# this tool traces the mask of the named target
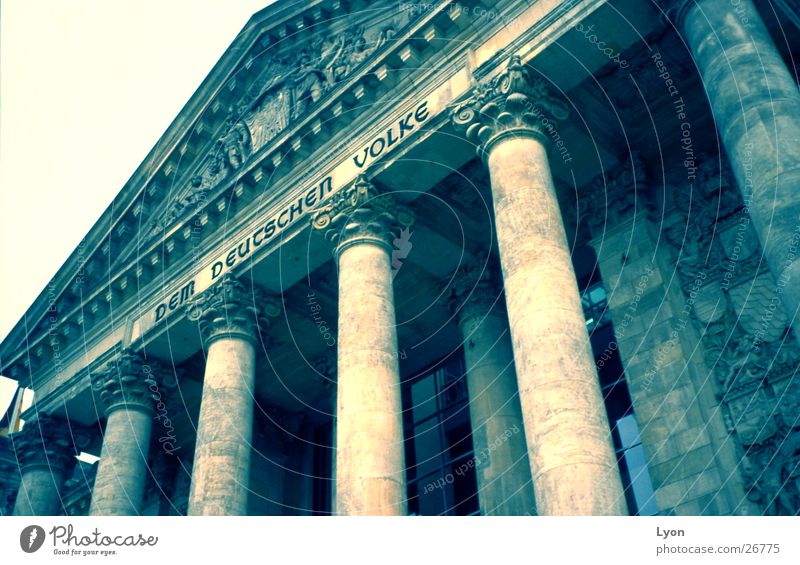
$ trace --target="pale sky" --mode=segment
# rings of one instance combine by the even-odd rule
[[[2,0],[0,12],[0,341],[6,336],[106,208],[250,17],[272,1],[260,0]],[[0,383],[0,412],[5,408],[7,388]]]

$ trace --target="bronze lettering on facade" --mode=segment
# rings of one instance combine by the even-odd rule
[[[389,148],[402,139],[414,129],[415,125],[421,125],[429,116],[427,100],[419,104],[415,110],[402,117],[387,130],[368,142],[360,152],[353,157],[353,161],[358,168],[364,168],[368,157],[374,159],[380,156],[384,150]]]
[[[334,187],[334,177],[337,184],[341,184],[339,176],[333,171],[320,181],[309,187],[293,200],[269,215],[264,223],[259,223],[247,237],[239,240],[209,266],[207,279],[213,282],[247,258],[261,246],[292,225],[326,200],[339,186]],[[367,162],[377,158],[401,141],[430,117],[429,100],[425,100],[393,122],[391,126],[375,137],[369,140],[362,150],[351,158],[358,169],[365,168]],[[168,297],[153,310],[153,321],[158,322],[164,319],[167,315],[180,308],[197,292],[202,292],[206,286],[201,281],[199,289],[197,283],[202,277],[203,273],[199,273],[189,282]],[[347,160],[334,169],[335,171],[342,167],[351,167]]]

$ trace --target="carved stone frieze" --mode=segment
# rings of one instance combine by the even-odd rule
[[[344,32],[318,37],[296,51],[268,58],[253,83],[239,102],[230,108],[228,118],[210,149],[164,212],[151,224],[150,235],[162,233],[176,220],[192,210],[198,210],[212,190],[231,177],[246,162],[295,121],[307,114],[331,89],[350,76],[373,53],[393,38],[402,18],[398,17],[396,22],[389,22],[373,30],[354,25]]]
[[[800,512],[798,460],[800,456],[800,421],[796,416],[800,401],[800,386],[795,385],[800,358],[786,320],[777,304],[775,280],[762,261],[762,252],[725,160],[704,155],[699,160],[697,179],[690,194],[674,192],[674,201],[681,220],[665,228],[665,234],[698,333],[701,337],[705,363],[713,376],[724,420],[735,441],[742,459],[741,471],[751,501],[759,505],[765,514],[795,515]]]
[[[393,38],[400,20],[382,25],[376,29],[367,29],[363,26],[354,25],[344,32],[315,38],[310,44],[286,55],[270,59],[237,108],[237,112],[248,126],[252,140],[253,151],[257,151],[283,130],[290,122],[299,118],[315,104],[332,88],[353,74],[368,57]]]
[[[781,338],[762,343],[743,327],[729,300],[724,303],[725,313],[719,320],[709,324],[695,317],[695,325],[702,337],[705,360],[713,375],[723,416],[729,431],[734,437],[743,460],[741,468],[750,500],[760,505],[766,514],[796,515],[800,510],[800,501],[797,497],[797,464],[798,450],[791,446],[800,444],[800,420],[797,415],[800,404],[800,387],[796,382],[800,354],[790,344],[794,343],[791,331],[784,328]]]
[[[752,446],[745,452],[747,461],[743,473],[748,491],[748,498],[762,508],[765,515],[800,515],[800,432],[782,428],[766,442]]]
[[[688,188],[668,185],[666,189],[679,213],[679,221],[669,226],[664,233],[666,240],[670,245],[672,257],[676,264],[678,273],[684,286],[690,286],[700,272],[715,279],[720,276],[724,258],[724,252],[717,238],[719,231],[717,223],[742,208],[743,204],[737,190],[728,163],[723,157],[700,154],[697,159],[696,181]]]

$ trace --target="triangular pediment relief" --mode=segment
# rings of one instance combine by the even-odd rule
[[[457,11],[444,13],[444,5],[428,10],[399,9],[396,2],[385,0],[358,5],[336,0],[311,1],[299,9],[290,2],[277,2],[254,16],[229,47],[76,250],[2,345],[11,378],[32,374],[51,363],[50,341],[56,340],[64,350],[80,336],[93,340],[103,335],[129,340],[129,322],[138,317],[142,294],[165,285],[167,278],[179,278],[189,263],[214,246],[216,234],[231,227],[261,197],[279,165],[289,163],[281,171],[307,163],[306,156],[339,145],[354,122],[350,117],[390,90],[401,75],[392,71],[418,68],[419,56],[442,49],[441,30],[431,20],[439,16],[447,33],[459,34],[464,28],[464,16]],[[15,355],[25,342],[34,344],[25,359]],[[314,167],[308,167],[296,181],[314,174]],[[52,313],[58,313],[58,328],[51,328]]]
[[[359,22],[332,20],[330,25],[318,30],[307,40],[298,45],[282,48],[253,45],[243,67],[230,74],[238,80],[246,80],[247,84],[239,100],[227,105],[227,117],[195,159],[174,174],[172,184],[163,190],[168,194],[141,225],[142,233],[118,257],[118,263],[127,262],[137,249],[167,233],[173,226],[195,215],[204,203],[275,139],[297,121],[313,112],[322,100],[341,83],[354,76],[370,57],[393,39],[397,32],[409,24],[411,13],[406,10],[370,10]]]

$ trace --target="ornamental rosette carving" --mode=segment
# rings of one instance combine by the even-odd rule
[[[40,413],[36,420],[27,422],[21,431],[10,436],[12,445],[19,465],[20,473],[31,467],[44,467],[67,476],[70,474],[77,460],[78,451],[72,438],[72,428],[67,420],[48,414]]]
[[[337,247],[337,252],[347,245],[357,241],[373,241],[392,248],[393,230],[398,227],[407,229],[414,223],[414,215],[410,210],[400,204],[390,195],[381,191],[362,174],[358,176],[354,183],[334,195],[327,205],[317,210],[311,218],[312,225],[315,229],[323,231],[327,239],[333,242]]]
[[[477,144],[479,154],[483,155],[487,150],[490,140],[505,132],[532,132],[542,139],[548,139],[555,130],[556,124],[566,119],[569,114],[567,105],[554,95],[544,80],[534,76],[518,55],[512,55],[505,71],[485,82],[479,84],[475,87],[471,97],[450,108],[450,117],[457,129],[465,130],[468,139]]]
[[[276,318],[282,310],[280,301],[267,295],[254,285],[246,285],[231,273],[226,273],[219,281],[187,305],[189,319],[197,321],[204,340],[207,344],[218,338],[240,338],[254,342],[258,342],[259,330],[265,333],[269,325],[269,318]]]
[[[124,349],[117,358],[109,363],[104,369],[92,375],[93,391],[99,395],[105,408],[106,417],[116,409],[137,409],[152,412],[156,401],[162,397],[159,388],[158,376],[164,371],[163,365],[158,361],[153,359],[147,359],[141,354],[131,349]]]
[[[497,262],[490,256],[487,260],[471,260],[466,262],[460,267],[453,280],[451,287],[450,310],[457,315],[462,322],[476,318],[480,319],[486,317],[498,303],[502,303],[502,279]]]

